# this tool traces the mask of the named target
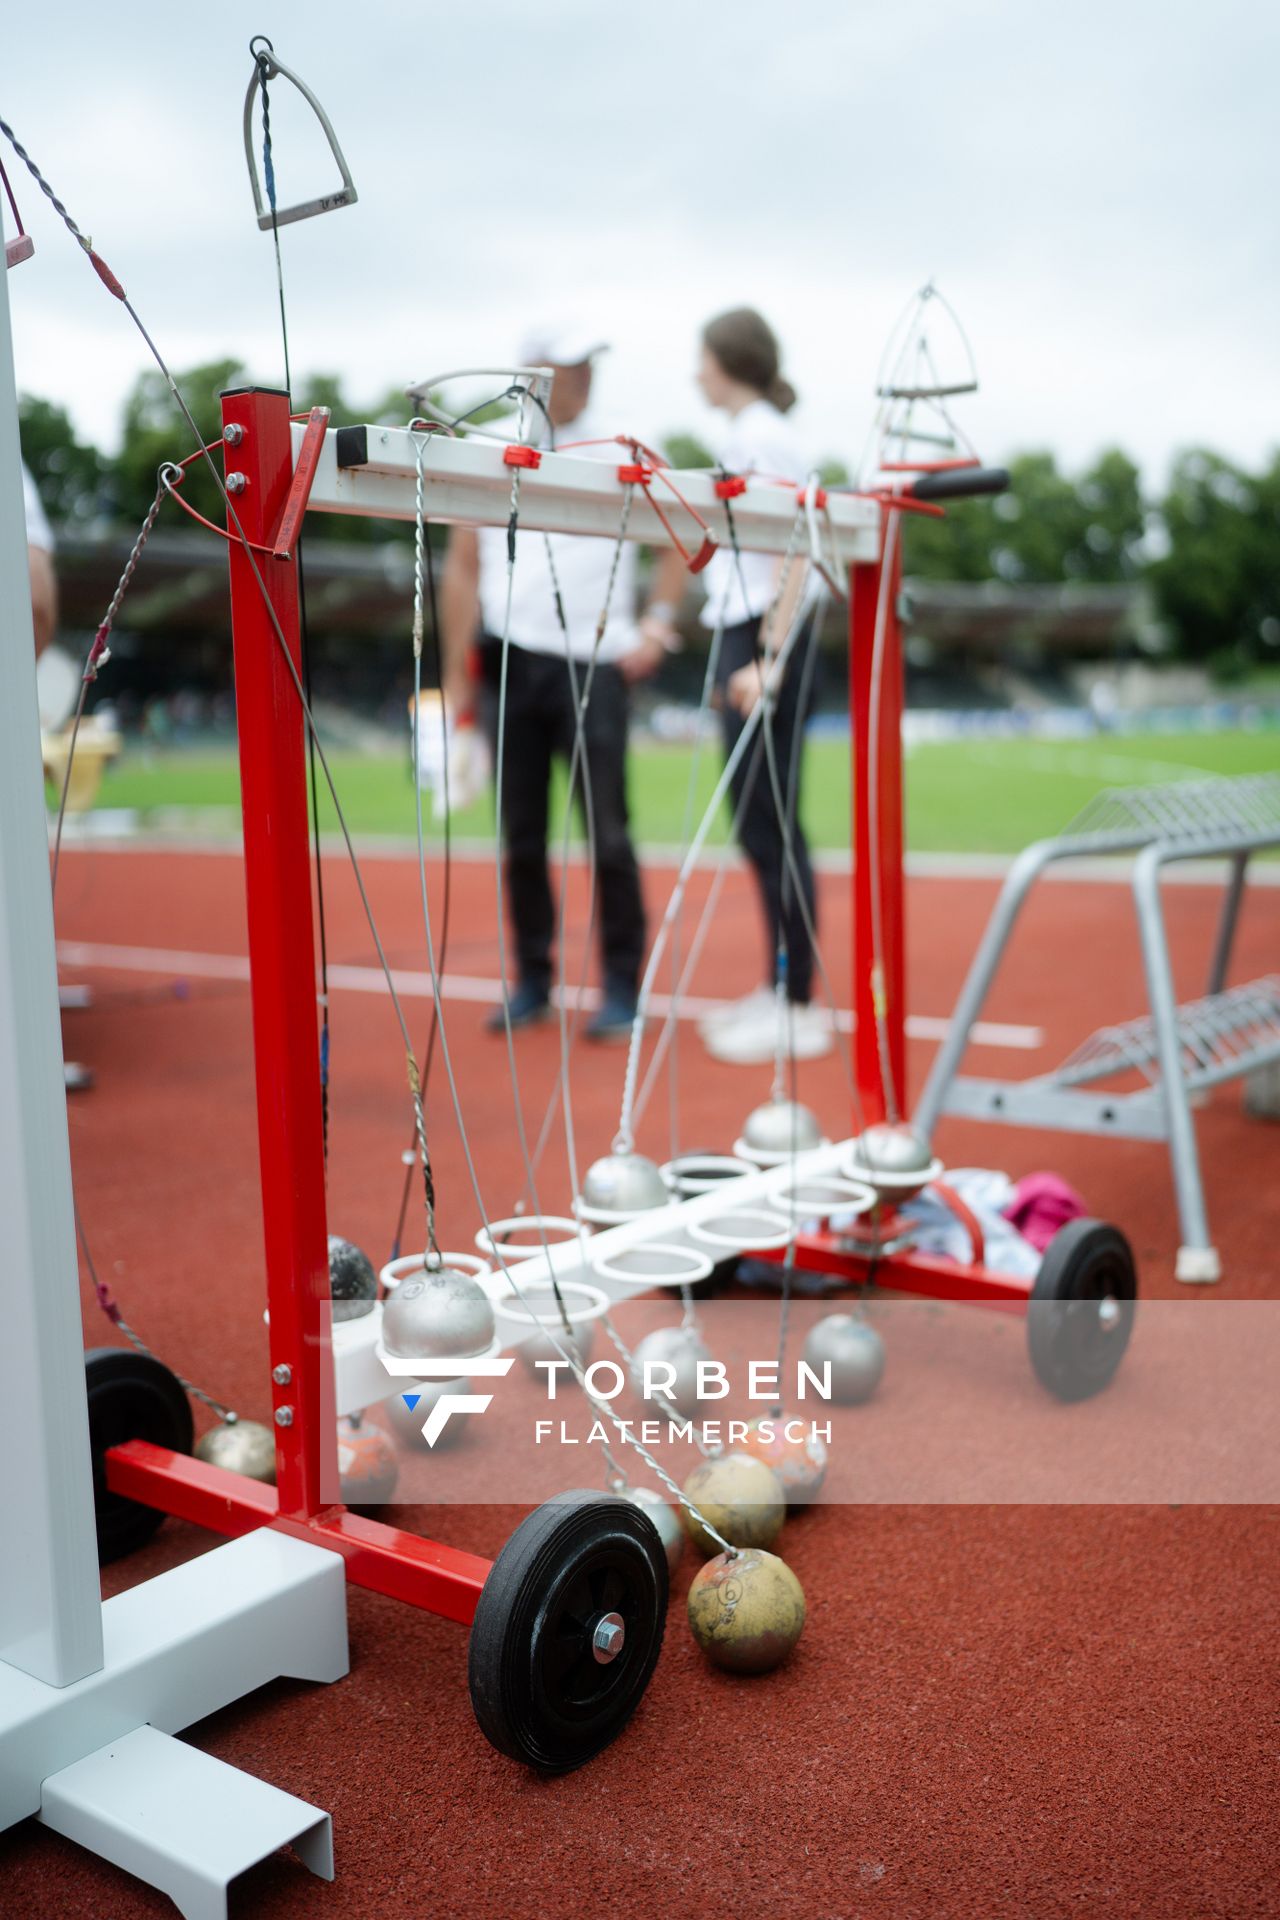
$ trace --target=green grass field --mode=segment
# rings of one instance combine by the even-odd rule
[[[1280,769],[1280,730],[1106,737],[1073,742],[981,740],[920,744],[907,756],[908,844],[917,851],[1008,852],[1061,829],[1100,788],[1203,774],[1236,774]],[[100,807],[135,809],[143,822],[198,831],[230,825],[239,793],[235,757],[229,750],[159,751],[132,743],[102,781]],[[333,752],[331,764],[351,830],[362,835],[414,835],[414,811],[407,759]],[[632,751],[632,809],[637,838],[645,844],[673,846],[683,843],[691,749],[645,743]],[[808,746],[803,811],[814,846],[836,850],[849,845],[849,753],[845,743],[818,739]],[[492,803],[488,800],[456,818],[458,837],[489,842],[493,829]],[[701,751],[696,820],[712,793],[720,763],[716,747]],[[322,805],[322,825],[336,825],[327,795]],[[552,822],[562,819],[563,797],[556,798]],[[712,842],[722,841],[727,822],[719,821]],[[436,839],[439,831],[428,815],[427,834]]]

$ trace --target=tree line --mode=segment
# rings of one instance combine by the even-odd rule
[[[1145,582],[1178,659],[1210,663],[1224,678],[1280,658],[1280,450],[1256,473],[1206,448],[1187,448],[1176,457],[1166,486],[1154,496],[1145,488],[1139,469],[1124,452],[1113,447],[1076,475],[1063,472],[1051,451],[1027,450],[1009,461],[1012,484],[1006,495],[954,503],[943,520],[908,515],[904,529],[904,569],[916,577],[965,582],[1116,584]],[[20,411],[23,451],[54,525],[83,532],[136,528],[154,500],[158,465],[188,451],[165,384],[157,370],[141,373],[126,401],[119,450],[111,455],[80,440],[65,409],[38,396],[22,396]],[[330,406],[335,424],[374,421],[403,424],[407,404],[398,390],[353,407],[336,376],[315,373],[299,386],[296,407]],[[212,441],[220,434],[219,393],[247,379],[244,366],[231,358],[192,368],[178,378],[202,435]],[[404,538],[410,530],[360,518],[315,516],[307,538],[375,542]],[[218,519],[219,501],[211,478],[197,461],[189,470],[182,492],[200,512]],[[671,433],[664,446],[676,466],[711,465],[711,454],[688,434]],[[827,484],[838,485],[849,477],[838,461],[823,468]]]

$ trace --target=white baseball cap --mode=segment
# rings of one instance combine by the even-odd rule
[[[599,354],[607,350],[609,343],[580,321],[562,319],[543,321],[528,328],[521,342],[519,356],[520,364],[527,366],[547,365],[558,368],[578,366],[591,361]]]

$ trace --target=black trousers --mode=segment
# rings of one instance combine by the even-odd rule
[[[553,761],[557,756],[571,764],[575,737],[573,688],[566,658],[529,651],[513,643],[508,649],[502,806],[506,877],[520,980],[545,991],[550,986],[556,917],[547,852],[549,797]],[[595,668],[583,728],[595,841],[598,917],[606,992],[635,995],[645,946],[646,928],[638,866],[630,835],[627,796],[628,688],[617,667],[600,662]],[[481,643],[481,718],[496,758],[502,643],[486,634]],[[580,771],[573,795],[585,827],[585,787]],[[575,674],[581,692],[588,664],[575,662]]]
[[[771,730],[778,791],[776,796],[759,730],[730,783],[738,840],[755,876],[763,913],[767,946],[766,979],[777,984],[780,948],[785,946],[787,993],[792,1001],[806,1005],[812,997],[814,958],[801,901],[807,906],[810,924],[817,926],[816,890],[808,843],[799,819],[804,726],[812,708],[816,675],[805,667],[808,649],[817,643],[811,620],[794,646],[773,706]],[[730,675],[758,657],[760,620],[756,619],[724,629],[717,669],[722,739],[726,758],[732,753],[747,722],[728,702],[723,694]],[[794,871],[784,852],[783,816],[779,813],[778,798],[788,814]]]

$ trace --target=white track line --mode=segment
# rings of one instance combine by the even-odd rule
[[[58,961],[67,968],[150,973],[249,982],[250,970],[247,957],[109,944],[59,941]],[[1044,1044],[1040,1027],[981,1021],[973,1028],[973,1043],[1030,1052]],[[447,973],[441,981],[447,998],[489,1005],[501,1004],[501,987],[496,979]],[[377,995],[387,990],[380,968],[332,963],[328,969],[330,989]],[[430,972],[392,968],[391,973],[397,993],[405,998],[431,999],[432,987]],[[943,1017],[908,1015],[906,1025],[910,1038],[941,1041],[950,1023]],[[695,1022],[720,1003],[701,996],[682,996],[677,1017]],[[660,1019],[670,1014],[673,1005],[668,995],[654,994],[650,1004],[652,1014]],[[852,1031],[852,1013],[841,1008],[836,1019],[842,1031]],[[598,990],[587,987],[582,996],[585,1007],[598,1005]]]

